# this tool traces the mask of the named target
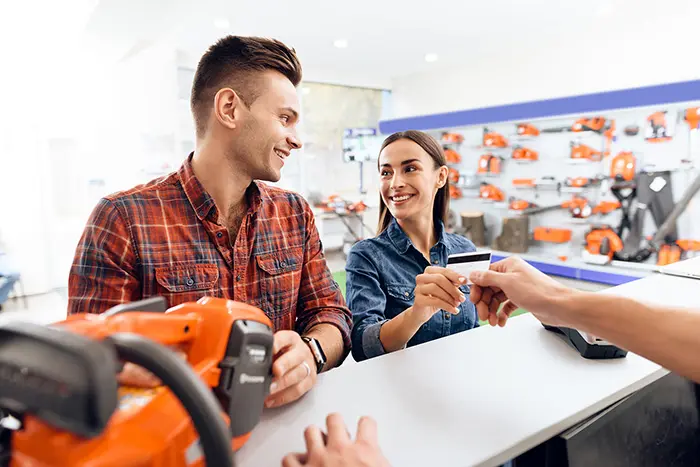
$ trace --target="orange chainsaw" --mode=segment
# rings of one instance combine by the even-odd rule
[[[480,191],[479,196],[481,199],[493,201],[500,202],[505,200],[505,195],[503,191],[499,188],[494,185],[483,182],[480,187]]]
[[[516,146],[513,151],[511,157],[513,160],[528,161],[536,161],[539,159],[538,152],[521,146]]]
[[[449,185],[449,195],[451,199],[459,199],[463,197],[463,195],[462,190],[458,187],[454,185]]]
[[[444,150],[445,157],[448,164],[457,164],[461,163],[461,155],[456,151],[452,149],[446,148]]]
[[[164,299],[157,297],[115,307],[102,314],[77,314],[49,327],[30,323],[8,322],[0,326],[0,408],[22,425],[18,430],[2,429],[3,452],[12,467],[65,466],[181,466],[234,466],[234,454],[246,441],[261,415],[271,380],[273,334],[271,321],[261,310],[239,302],[207,297],[167,309]],[[153,373],[164,384],[153,389],[138,389],[118,386],[117,377],[123,362],[131,362]],[[186,361],[170,349],[177,348],[186,354]]]
[[[482,174],[501,174],[501,158],[492,154],[486,154],[481,156],[480,156],[478,164],[477,173]]]
[[[483,133],[482,145],[485,147],[502,148],[508,147],[509,144],[507,139],[502,135],[494,131],[490,131],[488,128],[484,128]]]
[[[441,135],[441,142],[448,143],[458,143],[456,144],[462,143],[464,139],[463,135],[457,133],[443,132]]]
[[[460,174],[458,170],[452,167],[448,167],[448,179],[451,184],[459,184]]]
[[[573,142],[570,143],[571,150],[570,155],[570,159],[575,160],[579,160],[600,161],[602,158],[602,153],[598,151],[587,145]]]
[[[522,123],[517,125],[517,134],[520,136],[535,137],[540,135],[540,130],[532,124],[526,123]]]
[[[538,205],[530,202],[526,200],[514,198],[511,197],[509,200],[509,210],[516,211],[523,211],[527,209],[533,209],[538,207]]]
[[[599,116],[600,117],[582,118],[576,120],[573,125],[553,128],[547,128],[540,130],[543,133],[575,132],[579,132],[590,131],[602,134],[604,134],[609,131],[614,127],[613,121]]]

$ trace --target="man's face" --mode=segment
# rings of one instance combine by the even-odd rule
[[[251,179],[275,182],[279,181],[285,161],[293,149],[300,149],[302,144],[297,137],[296,126],[299,119],[299,102],[295,87],[284,75],[273,71],[260,73],[260,94],[248,109],[243,106],[240,110],[241,123],[232,141],[231,153],[235,155],[236,170],[247,170]]]

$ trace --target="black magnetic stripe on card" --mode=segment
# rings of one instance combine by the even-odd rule
[[[478,254],[466,256],[450,257],[448,259],[448,264],[455,264],[476,262],[485,261],[490,261],[491,257],[491,253],[486,253],[482,254]]]

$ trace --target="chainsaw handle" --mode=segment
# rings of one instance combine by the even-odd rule
[[[220,405],[210,390],[194,372],[189,365],[168,349],[151,340],[140,335],[129,333],[116,333],[107,337],[106,341],[113,344],[120,358],[145,368],[161,380],[180,401],[190,417],[197,432],[204,457],[206,466],[235,466],[232,449],[232,442],[228,428],[222,416]]]

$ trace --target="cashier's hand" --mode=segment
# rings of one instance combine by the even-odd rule
[[[330,414],[326,421],[328,434],[324,435],[318,427],[312,425],[306,429],[304,435],[307,449],[307,453],[290,453],[282,461],[282,467],[298,467],[302,466],[317,467],[389,467],[389,463],[382,453],[378,444],[377,427],[375,421],[368,417],[362,417],[358,423],[357,434],[354,442],[351,438],[342,417],[338,414]]]
[[[270,389],[270,395],[266,398],[265,406],[269,408],[281,406],[299,399],[314,386],[317,377],[315,360],[308,345],[302,340],[299,334],[293,331],[283,330],[275,333],[273,343],[273,362],[272,367],[273,379]]]
[[[573,289],[567,287],[544,274],[520,258],[516,257],[510,257],[504,260],[491,264],[489,271],[472,271],[469,278],[472,283],[470,294],[470,300],[475,304],[480,319],[488,321],[491,326],[505,326],[508,318],[518,307],[526,309],[547,325],[562,325],[566,324],[560,315],[563,308],[557,305],[557,300],[578,293]],[[503,308],[498,312],[502,304]]]
[[[416,277],[416,282],[414,303],[412,308],[414,313],[423,322],[428,321],[435,313],[441,309],[453,314],[459,314],[459,305],[467,299],[465,297],[459,289],[459,286],[467,283],[466,278],[452,270],[446,268],[429,266],[423,271],[425,272]]]

